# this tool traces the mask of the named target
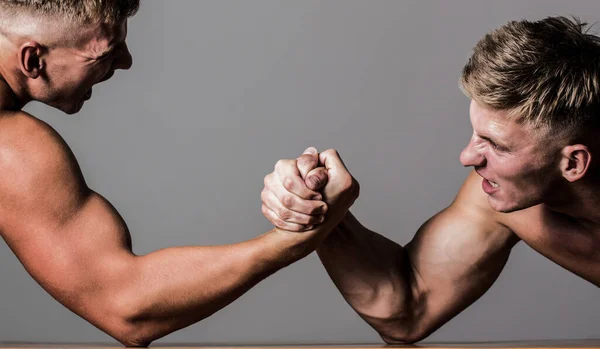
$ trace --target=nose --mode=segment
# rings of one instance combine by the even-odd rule
[[[132,55],[131,55],[125,42],[123,42],[120,46],[117,51],[117,55],[114,61],[113,66],[114,70],[120,69],[122,70],[126,70],[130,69],[133,63]]]
[[[476,148],[474,144],[475,137],[473,136],[470,141],[460,154],[460,160],[463,166],[468,167],[468,166],[481,167],[486,164],[486,159],[484,155],[478,150]]]

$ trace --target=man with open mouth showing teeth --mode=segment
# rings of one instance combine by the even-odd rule
[[[323,231],[298,234],[276,229],[244,242],[220,246],[189,246],[163,249],[141,256],[133,254],[130,234],[124,220],[107,200],[87,186],[75,157],[60,135],[47,124],[22,110],[29,101],[39,101],[69,114],[77,113],[92,96],[92,86],[109,79],[117,69],[126,70],[132,66],[132,58],[126,45],[127,19],[138,10],[140,0],[0,0],[0,234],[30,274],[45,290],[66,307],[127,346],[147,346],[154,340],[204,319],[235,300],[264,278],[311,253],[325,236]],[[340,197],[340,204],[328,206],[333,215],[325,225],[335,227],[358,194],[355,188],[341,183],[333,197]],[[312,217],[308,222],[323,222],[326,205],[320,198],[310,202]],[[326,162],[334,168],[344,167],[334,157]]]
[[[366,228],[349,212],[316,250],[330,277],[351,306],[389,343],[407,343],[421,340],[447,322],[483,295],[499,276],[513,248],[520,240],[559,265],[595,285],[600,286],[600,133],[600,38],[589,33],[585,23],[564,17],[550,17],[536,22],[513,21],[484,36],[476,45],[462,72],[459,86],[470,99],[469,115],[473,131],[471,139],[460,155],[461,163],[474,169],[461,187],[453,203],[424,223],[410,242],[404,247]],[[300,189],[323,190],[325,201],[329,203],[328,193],[331,189],[326,171],[319,171],[319,155],[313,147],[296,160],[281,160],[274,172],[266,176],[263,192],[263,213],[275,226],[292,231],[330,229],[327,225],[310,227],[302,223],[310,213],[305,209],[307,196]],[[337,152],[328,149],[327,156],[339,158]]]

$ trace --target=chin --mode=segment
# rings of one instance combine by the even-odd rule
[[[72,115],[75,114],[81,110],[83,106],[83,103],[78,103],[74,104],[68,105],[55,106],[56,109],[60,110],[66,114],[68,115]]]
[[[81,109],[82,108],[77,108],[73,110],[65,110],[64,112],[68,115],[72,115],[78,113]]]
[[[45,101],[39,100],[39,101],[49,106],[59,110],[66,114],[71,115],[75,114],[81,110],[85,101],[84,99],[79,99],[75,101],[62,99],[60,100]]]
[[[500,201],[502,200],[497,200],[491,197],[488,197],[488,201],[492,209],[498,212],[505,213],[509,213],[517,211],[527,209],[540,203],[538,202],[529,201],[523,202],[515,202],[511,203]]]

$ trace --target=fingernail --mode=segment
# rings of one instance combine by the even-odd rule
[[[313,198],[313,200],[320,200],[318,201],[322,200],[322,196],[320,195],[315,195]]]
[[[316,148],[312,147],[310,147],[306,149],[303,153],[304,154],[316,154],[317,152]]]
[[[310,225],[306,227],[306,230],[310,230],[313,229],[314,226],[312,225]]]

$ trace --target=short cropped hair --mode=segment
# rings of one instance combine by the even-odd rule
[[[459,85],[465,94],[476,102],[492,109],[508,111],[510,117],[534,126],[556,132],[562,131],[573,137],[578,137],[591,126],[597,131],[600,108],[600,38],[589,33],[589,27],[578,19],[559,16],[533,22],[524,20],[510,22],[484,36],[476,45],[462,72]]]
[[[75,24],[83,24],[97,21],[103,23],[111,25],[118,23],[134,15],[139,8],[140,0],[0,0],[1,10],[11,12],[12,16],[17,16],[21,12],[25,11],[35,15],[48,16],[55,16],[72,21]]]

